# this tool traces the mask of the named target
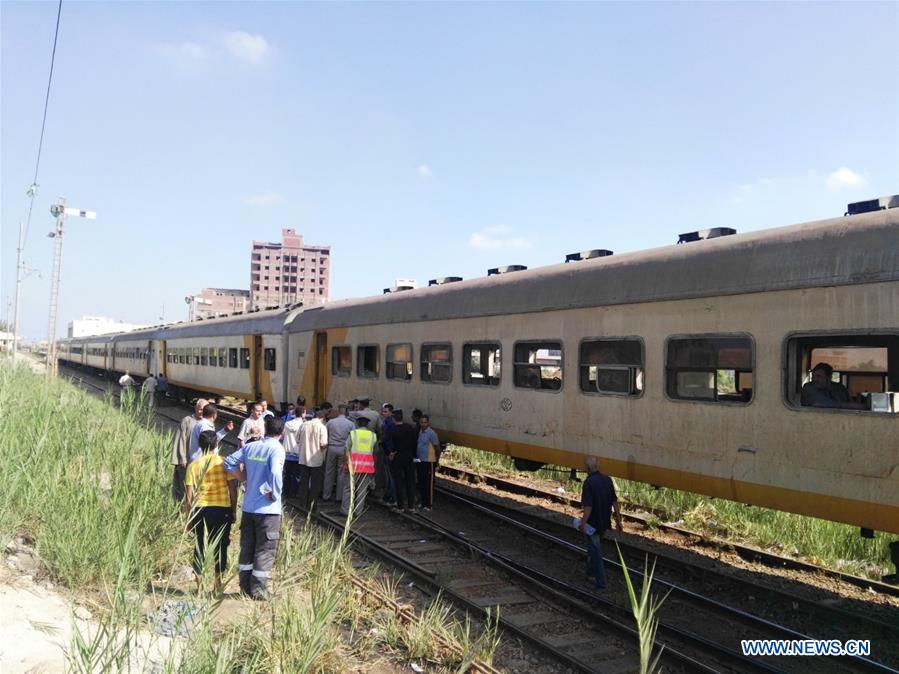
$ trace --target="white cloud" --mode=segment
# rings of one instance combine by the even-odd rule
[[[427,179],[432,176],[432,172],[430,168],[427,164],[422,164],[417,167],[417,171],[420,177]]]
[[[265,37],[259,34],[252,34],[242,31],[228,32],[224,37],[224,45],[232,55],[239,60],[252,65],[259,65],[263,64],[272,50]]]
[[[837,191],[846,188],[857,188],[865,185],[865,177],[855,172],[844,166],[829,174],[826,180],[827,189],[831,191]]]
[[[469,246],[479,250],[489,250],[515,248],[525,248],[530,246],[529,242],[525,238],[510,236],[504,236],[512,233],[512,228],[507,225],[498,225],[485,228],[479,232],[472,233],[469,239]]]
[[[272,206],[286,203],[286,198],[282,195],[270,190],[254,195],[250,195],[243,198],[243,202],[248,205],[255,206]]]

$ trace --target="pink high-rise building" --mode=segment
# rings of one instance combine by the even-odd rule
[[[294,229],[284,228],[282,232],[282,242],[278,243],[254,241],[252,245],[250,291],[252,309],[258,309],[302,303],[307,306],[327,302],[329,294],[330,272],[330,246],[304,244],[302,235],[297,234]]]

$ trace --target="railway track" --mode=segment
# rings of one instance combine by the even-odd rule
[[[870,591],[889,596],[899,597],[899,585],[894,585],[833,570],[800,560],[780,555],[743,544],[716,538],[671,524],[654,520],[650,522],[645,516],[625,510],[629,507],[647,512],[654,512],[638,504],[621,501],[625,509],[622,513],[623,519],[647,527],[652,527],[718,548],[733,551],[746,561],[755,562],[774,568],[785,568],[828,577]],[[566,494],[550,491],[494,475],[478,473],[456,466],[439,465],[438,473],[472,484],[485,484],[507,492],[544,499],[562,505],[580,509],[580,500]]]
[[[741,639],[760,638],[799,640],[814,638],[841,639],[862,638],[871,639],[873,647],[889,664],[867,658],[822,661],[818,669],[823,672],[832,664],[837,666],[831,671],[894,671],[895,644],[899,641],[899,626],[871,616],[864,616],[707,569],[691,567],[681,559],[668,558],[620,540],[621,550],[632,576],[639,575],[648,554],[656,565],[653,583],[659,594],[670,593],[660,613],[661,621],[704,635],[719,634],[737,649]],[[571,528],[468,494],[464,496],[440,485],[441,505],[428,516],[445,527],[458,526],[458,522],[465,522],[465,537],[486,538],[490,550],[496,554],[521,556],[523,547],[525,563],[539,573],[567,584],[576,583],[585,564],[586,552],[579,535]],[[625,594],[621,581],[621,566],[613,549],[606,544],[606,568],[611,569],[609,590],[597,600],[616,599],[622,606]],[[510,527],[514,529],[520,540],[509,543],[495,533]],[[752,597],[751,605],[763,608],[765,616],[744,608],[748,597]],[[469,514],[473,511],[487,520],[480,522]]]
[[[484,616],[488,608],[498,607],[502,629],[528,642],[573,671],[633,671],[637,639],[623,590],[610,577],[610,590],[601,596],[580,586],[576,574],[559,573],[560,568],[583,569],[585,551],[571,529],[452,490],[441,484],[441,506],[427,517],[390,512],[373,507],[353,526],[353,544],[399,568],[433,592],[440,592],[468,611]],[[721,574],[711,579],[708,570],[684,569],[683,562],[659,557],[656,582],[661,591],[671,591],[661,614],[658,640],[666,646],[663,657],[667,671],[807,671],[808,658],[744,658],[739,650],[739,639],[750,638],[801,640],[812,638],[798,628],[804,625],[831,624],[833,630],[813,633],[816,638],[871,638],[875,653],[880,638],[899,639],[896,625],[809,601]],[[747,612],[692,589],[691,576],[701,575],[700,587],[717,587],[715,597],[753,590],[756,599],[775,613],[795,613],[791,626]],[[855,671],[898,672],[889,665],[868,658],[814,658],[815,671]],[[336,531],[344,529],[341,517],[325,509],[314,514],[317,523]],[[628,545],[621,546],[632,575],[641,567],[643,551]],[[529,494],[572,505],[570,497],[530,488]],[[463,479],[485,481],[485,477],[455,468],[441,467],[442,471]],[[172,421],[180,421],[183,411],[173,407],[155,411]],[[506,482],[519,492],[523,485],[486,475],[494,487]],[[108,390],[86,380],[86,384],[98,390]],[[613,560],[606,560],[607,568],[620,566]]]

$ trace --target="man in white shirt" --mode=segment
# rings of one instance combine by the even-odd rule
[[[325,455],[328,445],[328,432],[324,422],[326,409],[317,409],[313,420],[304,423],[299,430],[297,440],[297,451],[299,459],[299,482],[298,498],[300,506],[308,510],[321,496],[324,471],[324,463]]]
[[[348,417],[348,405],[339,405],[338,409],[339,415],[327,422],[326,427],[328,435],[328,447],[326,459],[322,500],[329,501],[334,493],[336,502],[340,502],[344,489],[345,472],[344,467],[344,449],[350,432],[355,428],[355,424]]]
[[[252,409],[250,417],[244,420],[238,434],[238,443],[241,448],[246,444],[253,441],[262,439],[264,435],[265,431],[264,421],[262,417],[263,412],[263,408],[261,404],[255,403]]]
[[[258,402],[262,407],[263,411],[262,415],[263,419],[270,416],[274,416],[274,413],[268,409],[268,400],[263,399]]]

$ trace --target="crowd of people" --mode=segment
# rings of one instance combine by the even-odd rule
[[[252,405],[238,432],[238,449],[224,457],[216,451],[221,441],[235,426],[230,420],[216,430],[217,405],[201,398],[196,403],[193,414],[185,416],[176,432],[171,455],[173,472],[172,496],[182,504],[190,527],[196,535],[193,565],[199,589],[205,558],[214,563],[216,589],[220,591],[227,560],[231,526],[236,520],[239,484],[244,485],[238,567],[241,593],[260,601],[269,598],[268,585],[280,538],[282,503],[286,498],[307,511],[334,500],[343,514],[361,515],[370,492],[394,509],[408,512],[433,509],[435,471],[440,454],[440,441],[426,414],[414,409],[408,422],[403,411],[385,402],[377,413],[369,407],[369,399],[355,399],[335,407],[326,402],[310,410],[301,397],[278,418],[263,399]],[[586,581],[599,590],[605,589],[602,540],[614,517],[617,530],[622,531],[621,515],[612,479],[600,472],[596,457],[587,457],[582,499],[583,517],[575,521],[586,542],[587,554]]]
[[[263,399],[252,405],[237,434],[238,449],[225,457],[216,451],[222,438],[235,427],[231,421],[216,430],[217,405],[204,399],[197,400],[193,413],[183,418],[175,434],[171,456],[173,468],[172,496],[182,504],[196,537],[194,568],[199,586],[204,560],[208,556],[214,557],[216,586],[220,588],[221,574],[227,566],[227,550],[231,524],[236,521],[239,483],[244,485],[238,569],[242,593],[261,600],[268,596],[268,581],[277,550],[283,499],[288,499],[307,511],[334,500],[344,515],[361,514],[370,493],[394,509],[409,512],[433,508],[435,468],[440,454],[440,442],[427,414],[415,409],[407,422],[404,412],[385,402],[378,413],[370,408],[370,399],[355,399],[335,407],[327,402],[308,410],[302,397],[289,406],[284,417],[276,417]]]

